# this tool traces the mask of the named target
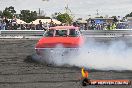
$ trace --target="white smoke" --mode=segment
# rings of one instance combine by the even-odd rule
[[[106,43],[100,42],[100,43],[93,40],[90,40],[85,46],[78,50],[80,51],[76,52],[71,52],[71,50],[68,51],[73,55],[64,55],[67,54],[63,51],[65,50],[60,50],[54,53],[55,54],[51,56],[51,54],[50,54],[48,62],[52,63],[59,66],[64,65],[76,66],[80,67],[84,67],[89,69],[104,70],[132,70],[132,56],[131,51],[132,53],[132,48],[128,47],[126,43],[123,41],[116,41],[112,42],[112,40],[110,43]],[[44,57],[43,59],[45,59]]]
[[[93,69],[106,70],[132,70],[132,63],[131,65],[132,60],[131,58],[132,56],[131,51],[132,53],[132,48],[126,47],[128,46],[124,43],[126,42],[120,41],[115,41],[117,42],[112,42],[108,45],[107,45],[104,43],[99,43],[93,42],[86,44],[86,46],[82,48],[80,55],[79,54],[78,58],[74,59],[71,61],[70,62],[71,65],[81,66],[81,67],[83,66],[87,68]]]

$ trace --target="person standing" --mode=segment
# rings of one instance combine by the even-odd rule
[[[0,29],[1,31],[2,22],[0,20]]]

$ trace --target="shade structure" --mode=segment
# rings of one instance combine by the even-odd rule
[[[77,20],[78,23],[87,23],[87,21],[85,20]]]
[[[16,23],[19,24],[26,24],[26,22],[22,20],[18,19],[16,19]]]
[[[50,23],[52,21],[56,24],[61,24],[61,22],[55,19],[50,20],[52,19],[36,19],[36,20],[31,22],[31,24],[35,24],[35,25],[39,24],[39,20],[40,21],[43,23],[47,23],[45,22]]]
[[[19,24],[28,24],[26,22],[20,19],[8,19],[8,21]]]

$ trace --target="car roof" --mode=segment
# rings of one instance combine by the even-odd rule
[[[59,30],[70,29],[80,29],[78,27],[72,26],[57,26],[55,27],[51,27],[48,29],[55,29]]]

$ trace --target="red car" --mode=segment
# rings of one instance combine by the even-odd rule
[[[83,37],[82,37],[78,27],[70,26],[58,26],[54,27],[50,27],[50,29],[49,29],[45,32],[43,37],[40,39],[36,45],[35,49],[38,55],[45,55],[51,53],[53,49],[57,49],[53,52],[57,52],[58,49],[73,49],[71,50],[78,48],[82,46],[83,42]]]

